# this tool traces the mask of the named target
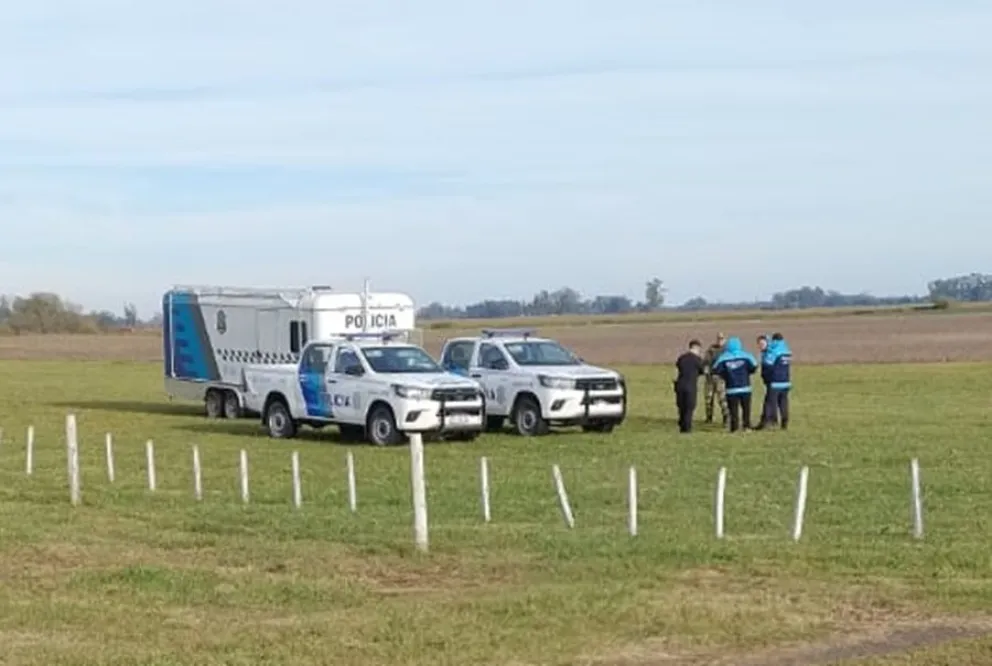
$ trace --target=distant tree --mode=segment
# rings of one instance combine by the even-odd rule
[[[139,321],[137,309],[134,303],[128,303],[124,304],[124,325],[130,328],[134,328],[138,325]]]
[[[934,280],[928,284],[928,291],[929,299],[935,302],[941,300],[950,301],[973,302],[992,301],[992,275],[973,273],[971,274]]]
[[[645,299],[644,304],[646,310],[653,311],[660,309],[664,304],[665,292],[663,281],[656,277],[646,282],[645,289]]]

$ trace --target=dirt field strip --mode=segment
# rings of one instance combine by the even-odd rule
[[[739,336],[748,348],[754,349],[756,335],[780,331],[789,339],[799,364],[945,362],[992,361],[992,313],[985,313],[881,315],[847,315],[834,317],[786,318],[772,316],[765,319],[699,322],[664,322],[553,327],[538,327],[539,334],[549,336],[574,349],[591,363],[612,364],[671,364],[693,336],[708,342],[719,332]],[[162,352],[161,337],[153,334],[119,334],[111,335],[0,336],[0,359],[34,359],[160,361]],[[425,331],[424,342],[428,351],[437,355],[445,338],[477,332],[478,328]]]
[[[772,648],[746,655],[703,654],[695,655],[651,654],[649,649],[633,654],[592,662],[599,666],[823,666],[840,662],[897,655],[921,648],[935,647],[952,641],[979,638],[992,635],[992,618],[962,619],[942,619],[927,622],[903,623],[879,627],[869,631],[854,631],[809,644]]]

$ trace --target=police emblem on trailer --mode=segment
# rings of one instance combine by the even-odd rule
[[[216,317],[216,330],[221,334],[226,333],[227,329],[227,325],[226,314],[224,310],[218,310]]]

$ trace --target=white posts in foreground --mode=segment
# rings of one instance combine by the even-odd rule
[[[424,450],[422,435],[414,434],[410,438],[410,460],[414,542],[417,549],[425,552],[429,549]],[[81,477],[77,416],[68,413],[65,420],[67,468],[70,501],[73,506],[81,504]],[[910,460],[910,505],[913,538],[924,539],[924,524],[920,464],[917,457]],[[800,470],[796,491],[791,537],[792,542],[801,542],[805,526],[805,517],[808,501],[809,466],[803,466]],[[627,476],[627,531],[633,538],[639,534],[639,498],[637,469],[630,465]],[[727,467],[719,467],[716,484],[714,515],[715,537],[725,539]],[[479,459],[479,495],[483,522],[492,522],[490,459],[484,456]],[[575,528],[575,518],[560,467],[556,463],[552,468],[552,475],[563,521],[568,528]],[[301,470],[299,452],[292,453],[292,504],[297,509],[302,508]],[[348,451],[346,459],[349,510],[353,513],[357,511],[356,477],[354,455]],[[243,504],[249,504],[249,476],[247,450],[241,449],[239,466],[240,496]],[[192,446],[194,495],[197,502],[203,499],[202,468],[199,448]],[[107,480],[112,484],[116,481],[114,438],[108,431],[105,435],[105,456]],[[146,440],[147,490],[156,491],[157,481],[153,440]],[[30,476],[34,473],[35,426],[28,426],[26,430],[25,473]]]
[[[915,458],[911,460],[911,499],[913,530],[913,536],[917,539],[922,539],[924,534],[923,527],[923,516],[920,473],[919,460]]]
[[[291,466],[293,497],[293,504],[296,509],[300,509],[302,505],[302,497],[301,478],[299,456],[298,451],[293,451],[291,458]]]
[[[147,477],[148,489],[151,491],[155,491],[157,487],[155,466],[154,445],[152,440],[148,440],[146,443],[146,457]]]
[[[805,466],[801,469],[798,486],[792,535],[793,541],[798,542],[801,538],[803,530],[807,498],[807,492],[809,472],[809,468]]]
[[[489,481],[489,473],[488,458],[482,457],[480,460],[480,497],[482,510],[483,520],[487,523],[491,522],[490,488]]]
[[[628,508],[629,512],[628,519],[628,531],[631,536],[637,536],[638,532],[638,498],[637,477],[635,467],[630,466],[628,476]]]
[[[421,433],[412,433],[409,437],[409,441],[411,464],[411,479],[414,527],[414,539],[416,548],[425,553],[428,549],[428,521],[426,497],[426,488],[423,439]]]
[[[714,517],[715,529],[715,535],[717,539],[722,539],[725,535],[725,498],[727,478],[727,472],[726,467],[720,467],[718,474],[715,499],[715,513]]]
[[[28,426],[26,436],[26,448],[25,471],[28,476],[33,475],[34,460],[35,430],[33,424],[32,426]]]
[[[66,418],[67,471],[69,481],[70,497],[70,501],[73,506],[79,505],[81,501],[80,476],[77,429],[76,416],[70,413]]]
[[[562,474],[558,465],[556,463],[552,468],[552,473],[558,497],[563,520],[569,528],[574,528],[575,522],[572,510],[566,490]]]
[[[357,493],[355,467],[354,457],[352,453],[348,452],[346,457],[347,473],[348,495],[349,509],[354,514],[357,510]]]

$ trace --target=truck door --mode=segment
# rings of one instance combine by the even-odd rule
[[[327,344],[315,344],[308,347],[300,360],[299,371],[299,383],[307,417],[328,420],[332,419],[334,415],[333,407],[326,379],[330,362],[333,357],[334,346]]]
[[[509,364],[503,353],[498,346],[490,343],[480,343],[478,353],[472,366],[470,376],[481,383],[486,391],[487,401],[487,410],[494,415],[508,415],[513,397],[510,393],[509,386]]]
[[[332,374],[328,374],[327,380],[330,394],[330,398],[336,421],[364,425],[361,397],[363,393],[362,388],[365,371],[356,351],[347,347],[338,347]]]

